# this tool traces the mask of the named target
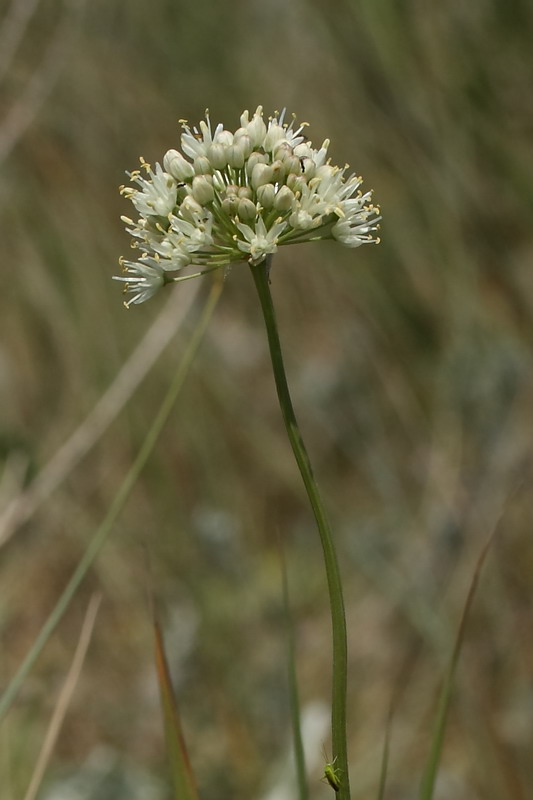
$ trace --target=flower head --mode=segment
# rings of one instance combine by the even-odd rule
[[[140,169],[128,173],[133,186],[121,186],[121,193],[132,202],[139,216],[137,221],[123,217],[132,239],[132,247],[140,249],[142,254],[136,262],[122,260],[124,291],[134,295],[125,305],[143,303],[166,283],[186,278],[174,278],[170,274],[193,264],[209,271],[240,261],[258,264],[282,245],[322,239],[334,239],[349,247],[379,241],[374,234],[379,227],[379,208],[371,203],[371,192],[360,191],[362,179],[330,163],[327,153],[330,141],[326,139],[317,151],[303,134],[305,125],[284,122],[285,112],[265,120],[260,105],[251,117],[247,110],[240,116],[240,127],[234,132],[224,129],[222,124],[212,127],[208,113],[196,129],[182,121],[181,152],[172,148],[163,157],[163,167],[158,163],[153,170],[142,158]]]

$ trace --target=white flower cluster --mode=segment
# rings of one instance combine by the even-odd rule
[[[131,200],[139,216],[137,221],[122,216],[133,239],[132,246],[142,251],[137,261],[119,260],[125,275],[115,278],[124,282],[124,291],[131,295],[125,306],[148,300],[164,284],[184,279],[243,260],[257,265],[281,245],[332,238],[349,247],[379,241],[373,234],[378,229],[379,209],[371,203],[371,192],[360,191],[362,179],[354,174],[345,177],[346,169],[333,166],[327,156],[329,139],[317,151],[302,133],[304,125],[295,128],[295,121],[284,123],[284,112],[265,121],[260,105],[252,116],[246,111],[241,115],[239,128],[233,133],[218,124],[213,131],[207,111],[197,130],[182,121],[181,151],[169,150],[154,170],[141,158],[141,168],[128,174],[135,187],[123,186],[120,193]],[[202,272],[175,278],[174,273],[189,265],[203,267]]]

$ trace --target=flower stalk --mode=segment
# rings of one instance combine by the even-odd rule
[[[348,767],[346,727],[347,659],[347,634],[342,584],[338,562],[331,529],[313,472],[309,457],[295,415],[286,376],[274,307],[269,285],[270,256],[258,264],[250,264],[251,270],[260,302],[266,328],[271,359],[280,408],[289,440],[309,499],[318,529],[322,546],[328,586],[332,627],[333,661],[332,696],[332,740],[333,760],[339,780],[337,796],[340,800],[350,800],[349,774]]]
[[[181,150],[169,149],[154,169],[141,157],[139,168],[127,173],[132,185],[119,187],[122,195],[132,203],[138,219],[122,216],[138,257],[134,260],[119,259],[123,274],[114,278],[122,283],[127,307],[145,302],[166,285],[221,270],[233,264],[247,262],[251,268],[264,317],[281,411],[289,439],[317,524],[323,550],[329,592],[333,646],[332,723],[333,761],[325,766],[324,776],[340,800],[350,799],[346,736],[347,638],[342,584],[331,530],[291,403],[269,284],[270,260],[281,246],[329,239],[351,248],[378,241],[380,210],[372,201],[372,191],[362,190],[362,177],[330,162],[328,138],[317,149],[305,136],[306,123],[298,124],[294,116],[287,122],[285,110],[265,118],[262,105],[251,115],[247,109],[240,115],[240,125],[233,133],[220,123],[213,127],[207,111],[205,120],[192,127],[182,119]],[[200,271],[181,273],[196,266]]]

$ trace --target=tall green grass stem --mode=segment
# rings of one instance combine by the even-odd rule
[[[337,796],[340,800],[350,800],[346,731],[347,655],[347,635],[342,583],[331,529],[312,469],[310,461],[295,415],[287,382],[274,308],[269,283],[271,256],[257,265],[250,265],[264,317],[277,392],[281,410],[287,433],[316,521],[323,551],[328,586],[332,625],[333,651],[332,712],[332,746],[335,769],[339,776],[340,786]]]
[[[308,800],[309,795],[306,772],[305,755],[302,736],[300,705],[296,667],[296,653],[294,623],[291,611],[287,568],[283,544],[280,536],[279,549],[281,558],[283,606],[286,625],[289,700],[292,723],[294,756],[299,800]]]
[[[212,288],[200,317],[173,380],[135,460],[123,481],[103,521],[94,534],[86,550],[57,603],[37,636],[25,658],[6,688],[0,700],[0,721],[12,705],[24,681],[31,670],[49,638],[59,623],[83,580],[105,542],[125,504],[158,440],[167,421],[202,340],[222,290],[222,280],[216,280]]]
[[[433,800],[438,771],[442,754],[447,723],[459,658],[464,640],[467,622],[477,589],[482,569],[498,528],[497,524],[481,551],[476,563],[470,586],[467,595],[453,649],[439,697],[431,742],[430,750],[422,777],[419,795],[419,800]]]

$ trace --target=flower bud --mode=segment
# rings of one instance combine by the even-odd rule
[[[264,139],[263,148],[268,152],[272,152],[276,147],[285,137],[285,129],[276,122],[271,122],[268,130]]]
[[[247,131],[253,146],[256,147],[262,145],[266,132],[266,126],[262,117],[262,107],[259,105],[251,120],[246,126]]]
[[[286,184],[294,193],[301,192],[303,187],[307,185],[304,177],[290,173],[287,178]]]
[[[236,195],[232,195],[225,198],[222,202],[221,207],[223,212],[229,217],[234,217],[237,212],[238,202],[239,202]]]
[[[283,164],[280,160],[275,160],[271,165],[271,181],[274,183],[278,182],[281,179],[285,177],[285,168]]]
[[[247,186],[241,186],[238,190],[238,197],[241,198],[252,199],[253,197],[253,193],[251,188]]]
[[[214,190],[211,182],[208,178],[209,176],[201,175],[203,176],[197,176],[193,179],[192,188],[192,194],[194,198],[200,205],[204,206],[210,204],[214,199]]]
[[[265,210],[269,210],[273,207],[275,194],[275,190],[273,184],[269,183],[258,187],[257,192],[257,198],[259,203]]]
[[[197,175],[203,175],[208,174],[213,172],[213,168],[207,156],[199,156],[194,159],[194,170]]]
[[[214,142],[223,146],[228,147],[233,144],[234,136],[230,131],[224,129],[215,134],[214,138]]]
[[[276,195],[274,201],[274,208],[279,211],[286,211],[292,208],[295,198],[294,194],[288,186],[282,186]]]
[[[244,166],[245,156],[244,151],[238,144],[234,144],[227,148],[227,162],[230,167],[237,168],[241,168]]]
[[[266,164],[262,163],[257,163],[252,170],[251,179],[252,188],[256,189],[260,186],[270,182],[272,175],[272,168]]]
[[[227,163],[226,150],[225,145],[218,143],[213,143],[208,147],[207,154],[212,167],[219,170],[224,169]]]
[[[189,181],[194,175],[194,168],[192,164],[186,160],[180,152],[174,149],[170,149],[165,155],[163,159],[163,166],[165,171],[178,181]]]
[[[264,154],[256,152],[252,152],[249,157],[246,163],[246,172],[250,177],[256,164],[260,163],[264,164],[268,163],[268,157]]]
[[[284,161],[284,164],[287,174],[300,175],[302,174],[302,164],[300,158],[294,155],[292,155]]]
[[[301,143],[294,148],[294,154],[300,158],[303,157],[309,158],[313,158],[313,151],[309,144],[310,143]]]
[[[238,202],[237,213],[239,217],[242,222],[248,222],[254,219],[257,214],[257,210],[255,204],[250,200],[246,198],[241,198]]]
[[[252,141],[246,130],[241,128],[235,133],[234,138],[234,144],[238,146],[242,150],[245,159],[249,157],[253,149]],[[242,134],[239,132],[242,131]]]
[[[274,159],[284,161],[289,158],[293,156],[293,148],[286,141],[282,141],[279,145],[277,145],[273,151],[273,155]]]

